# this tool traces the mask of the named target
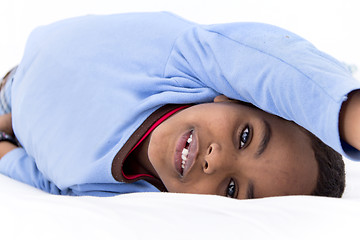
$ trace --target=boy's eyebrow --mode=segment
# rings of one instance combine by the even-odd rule
[[[257,151],[255,156],[256,158],[260,157],[260,155],[266,150],[266,146],[267,147],[271,137],[271,128],[269,123],[265,120],[263,120],[264,126],[263,137],[260,143]]]

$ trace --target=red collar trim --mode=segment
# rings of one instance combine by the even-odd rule
[[[169,112],[164,115],[153,124],[146,132],[142,137],[136,144],[129,152],[124,159],[125,162],[127,158],[133,151],[134,151],[155,128],[168,118],[177,112],[185,108],[189,107],[189,105],[184,105],[186,106],[181,106]],[[145,177],[149,177],[154,178],[154,176],[147,174],[143,174],[125,175],[125,174],[122,168],[121,170],[122,174],[125,179],[129,180],[133,180],[139,178]]]

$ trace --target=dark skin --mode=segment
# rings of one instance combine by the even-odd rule
[[[153,175],[159,177],[169,192],[191,193],[217,195],[240,199],[259,198],[274,196],[295,195],[310,195],[316,187],[318,173],[317,163],[308,137],[297,125],[253,107],[247,106],[221,95],[214,99],[213,103],[198,104],[175,114],[160,125],[152,133],[148,143],[142,146],[146,153],[135,157],[145,167],[149,161],[154,168],[147,168]],[[182,156],[179,153],[184,151],[184,140],[188,139],[192,131],[192,140],[185,152],[188,157]],[[184,165],[182,172],[180,168],[183,157],[184,157]]]
[[[360,90],[352,91],[348,96],[348,100],[343,103],[340,114],[339,119],[339,129],[341,138],[356,149],[360,150],[360,94]]]
[[[13,136],[14,136],[13,130],[12,127],[11,114],[0,115],[0,131],[2,131]],[[0,143],[0,158],[1,158],[7,153],[16,148],[17,148],[17,146],[9,142],[3,141],[1,142]]]
[[[347,101],[343,103],[339,117],[339,129],[341,138],[356,149],[360,150],[360,124],[358,124],[360,121],[360,89],[349,94]],[[3,131],[10,135],[14,135],[12,127],[11,114],[7,114],[0,116],[0,131]],[[13,144],[8,142],[2,141],[4,142],[0,142],[0,158],[2,158],[5,154],[18,147]],[[246,195],[242,192],[238,198],[247,198],[242,196]],[[209,164],[207,169],[210,171]],[[273,195],[270,192],[269,195]],[[263,195],[259,197],[264,197]]]

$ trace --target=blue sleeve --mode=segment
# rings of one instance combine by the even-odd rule
[[[316,135],[327,144],[347,157],[356,160],[360,159],[359,151],[349,151],[343,146],[339,136],[338,123],[339,112],[342,104],[347,98],[348,93],[360,87],[359,82],[353,78],[346,68],[338,61],[317,49],[306,40],[290,32],[274,26],[256,23],[234,23],[205,26],[197,26],[178,38],[171,54],[165,70],[165,77],[176,78],[179,83],[182,78],[185,85],[189,78],[200,86],[208,86],[218,93],[224,94],[231,98],[249,102],[271,113],[296,122]]]
[[[49,193],[58,195],[93,196],[105,197],[114,196],[120,194],[139,192],[158,192],[159,190],[149,183],[143,180],[131,183],[93,183],[77,184],[73,185],[68,188],[61,189],[56,186],[53,182],[48,180],[38,168],[33,158],[27,154],[23,148],[16,148],[5,155],[0,160],[0,173],[9,177],[37,188]]]
[[[65,192],[61,192],[51,181],[47,180],[43,174],[39,171],[33,158],[27,154],[23,148],[16,148],[3,156],[0,160],[0,173],[12,178],[40,189],[47,192],[54,194],[68,194]]]

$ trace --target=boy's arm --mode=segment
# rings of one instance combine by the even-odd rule
[[[1,143],[0,141],[0,160],[1,162],[1,158],[9,152],[17,148],[17,146],[11,143],[6,141],[2,141]]]
[[[11,114],[0,115],[0,131],[4,132],[9,135],[14,136],[13,130],[12,127]],[[7,141],[0,141],[0,160],[6,154],[16,148],[17,148],[17,146]]]
[[[360,88],[360,82],[354,79],[351,74],[342,63],[315,48],[312,44],[300,37],[288,31],[270,25],[253,23],[233,23],[198,27],[187,32],[178,39],[174,47],[165,70],[165,76],[174,78],[185,86],[189,78],[200,86],[214,89],[214,94],[223,94],[230,98],[248,102],[266,111],[295,122],[315,134],[325,143],[344,155],[353,159],[360,159],[360,151],[348,153],[349,149],[344,147],[340,137],[339,126],[339,115],[341,107],[350,92]]]
[[[341,138],[350,145],[356,149],[360,150],[360,90],[352,91],[348,96],[348,100],[343,103],[340,113],[339,120],[339,129]]]
[[[25,150],[9,142],[5,141],[0,141],[0,173],[8,176],[19,181],[26,183],[35,187],[54,194],[61,194],[60,190],[51,182],[47,180],[39,170],[33,158],[27,154]],[[12,125],[11,114],[0,115],[0,131],[4,132],[9,135],[14,136]]]

